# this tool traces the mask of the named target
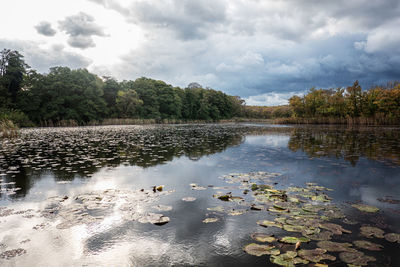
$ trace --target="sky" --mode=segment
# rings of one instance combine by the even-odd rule
[[[400,0],[187,0],[142,1],[138,0],[14,0],[2,3],[2,22],[0,26],[0,49],[6,48],[19,51],[31,67],[42,73],[48,72],[50,67],[65,66],[72,68],[85,68],[100,76],[110,76],[120,80],[133,80],[140,77],[146,77],[162,80],[175,86],[185,87],[192,82],[223,91],[228,94],[241,96],[248,105],[278,105],[287,103],[287,99],[294,94],[301,95],[312,87],[323,88],[347,87],[358,79],[364,89],[400,79]]]

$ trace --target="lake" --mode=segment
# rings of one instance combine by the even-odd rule
[[[19,139],[3,141],[0,147],[0,266],[278,266],[270,261],[288,266],[312,266],[313,261],[333,266],[361,265],[372,266],[400,266],[400,127],[295,126],[252,124],[205,124],[198,125],[101,126],[95,127],[23,129]]]

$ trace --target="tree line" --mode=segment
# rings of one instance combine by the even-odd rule
[[[292,96],[289,100],[289,104],[275,107],[246,106],[244,100],[237,96],[232,96],[210,88],[203,88],[199,83],[191,83],[185,88],[175,87],[162,81],[143,77],[133,80],[118,81],[111,77],[100,77],[84,69],[71,69],[67,67],[52,67],[46,75],[39,73],[27,65],[19,51],[5,49],[0,52],[0,119],[8,119],[21,126],[46,125],[61,125],[63,121],[72,121],[79,125],[85,125],[93,123],[101,123],[104,119],[117,118],[152,119],[156,122],[162,122],[166,120],[179,121],[215,121],[237,117],[245,118],[268,119],[285,118],[284,123],[347,123],[351,121],[358,123],[362,120],[378,124],[400,124],[400,83],[393,82],[383,86],[377,86],[363,91],[357,80],[353,85],[346,88],[326,89],[311,88],[304,96]]]
[[[353,85],[346,88],[328,89],[310,89],[308,93],[303,96],[292,96],[289,100],[289,104],[292,111],[292,117],[299,118],[344,118],[361,121],[362,120],[376,124],[399,123],[400,117],[400,82],[391,82],[384,86],[376,86],[364,91],[356,80]]]
[[[41,74],[29,67],[24,61],[23,57],[19,52],[5,49],[0,53],[0,113],[5,117],[23,126],[31,124],[38,125],[56,125],[63,121],[74,121],[81,125],[93,122],[100,122],[105,118],[131,118],[154,119],[159,122],[166,119],[179,120],[194,120],[215,121],[240,116],[244,101],[237,96],[231,96],[219,91],[209,88],[203,88],[199,83],[191,83],[185,88],[174,87],[162,81],[143,77],[135,80],[125,80],[120,82],[110,77],[100,77],[84,69],[71,69],[67,67],[51,67],[48,74]]]

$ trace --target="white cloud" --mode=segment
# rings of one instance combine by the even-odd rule
[[[288,103],[288,99],[294,95],[304,95],[304,93],[294,92],[280,93],[270,92],[272,93],[267,93],[258,95],[250,96],[244,99],[246,103],[246,105],[253,106],[270,106],[287,105]]]

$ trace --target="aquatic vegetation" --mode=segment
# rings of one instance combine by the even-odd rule
[[[26,253],[26,250],[21,248],[17,248],[19,249],[14,249],[5,251],[1,253],[0,254],[0,258],[8,260],[15,257],[20,256]]]
[[[310,239],[309,239],[305,237],[298,237],[286,236],[279,239],[279,241],[283,243],[294,244],[299,243],[297,242],[303,243],[301,242],[306,243],[310,242]]]
[[[255,234],[251,234],[251,238],[257,241],[265,243],[266,242],[271,243],[276,241],[277,239],[273,236],[269,234],[259,233],[253,233]]]
[[[326,254],[327,250],[319,248],[318,248],[311,250],[307,250],[303,249],[298,251],[298,255],[302,258],[309,261],[317,263],[323,260],[328,260],[335,261],[336,259],[336,257],[328,254]]]
[[[247,245],[242,249],[246,252],[251,255],[257,256],[268,255],[279,255],[280,253],[281,252],[277,249],[275,249],[275,246],[271,245],[262,245],[254,243],[252,243]]]
[[[273,255],[270,257],[270,261],[275,264],[282,266],[289,267],[293,267],[297,264],[306,264],[309,262],[308,261],[301,258],[297,257],[297,252],[290,251],[286,252],[286,253],[278,255]]]
[[[342,252],[346,251],[348,252],[352,252],[357,251],[353,248],[351,248],[353,244],[349,243],[336,242],[328,241],[320,241],[316,243],[318,247],[327,250],[325,251],[336,252]]]
[[[360,234],[368,238],[376,237],[379,238],[384,238],[384,231],[381,229],[376,227],[370,226],[362,226],[360,229]]]
[[[344,262],[353,266],[361,266],[368,265],[368,262],[372,261],[376,261],[376,259],[374,257],[365,255],[364,253],[357,251],[355,252],[342,252],[339,254],[339,258]]]
[[[371,241],[361,240],[355,240],[357,241],[353,241],[354,245],[360,248],[374,251],[378,251],[382,250],[383,246],[375,243],[369,242]]]
[[[186,197],[182,198],[182,201],[188,202],[192,202],[196,200],[196,198],[194,197]]]
[[[207,218],[203,220],[203,223],[213,223],[219,221],[219,218]]]
[[[398,233],[388,233],[384,235],[384,237],[387,241],[391,242],[395,242],[400,243],[400,234]]]
[[[366,212],[374,213],[379,211],[379,208],[372,206],[364,204],[352,204],[351,206],[358,209],[358,210]]]

